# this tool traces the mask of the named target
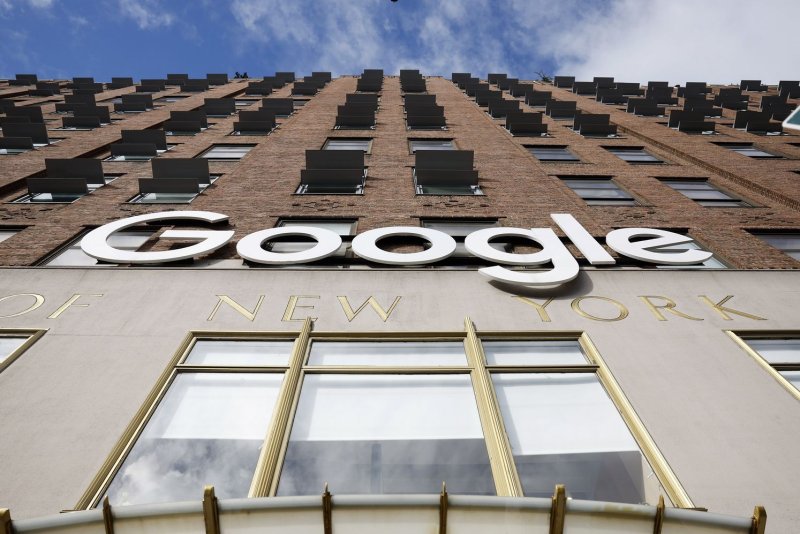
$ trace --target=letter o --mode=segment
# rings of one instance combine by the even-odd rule
[[[451,256],[456,251],[456,242],[451,236],[441,231],[425,228],[406,226],[373,229],[358,235],[353,240],[352,247],[355,254],[365,259],[378,263],[393,265],[418,265],[431,263],[445,259]],[[382,239],[395,236],[408,236],[419,237],[430,242],[431,247],[425,251],[412,253],[397,253],[385,251],[377,246],[377,242]]]
[[[43,296],[39,294],[29,293],[23,294],[16,294],[7,296],[0,298],[0,302],[6,301],[15,297],[29,296],[34,298],[34,303],[26,309],[22,311],[15,313],[7,315],[0,316],[0,318],[8,318],[20,316],[30,312],[38,308],[44,304],[45,300]]]
[[[592,320],[604,322],[613,322],[625,319],[629,314],[628,309],[621,303],[611,298],[596,296],[582,296],[574,299],[571,303],[572,309],[581,316]],[[618,310],[618,316],[611,318],[606,318],[598,317],[587,312],[580,307],[581,302],[590,299],[595,299],[612,303]]]
[[[302,264],[326,258],[336,253],[342,245],[342,240],[339,235],[328,229],[306,226],[292,226],[268,229],[252,233],[241,239],[237,244],[237,254],[246,260],[257,263],[270,265],[285,264]],[[264,250],[261,245],[266,241],[281,236],[306,236],[314,239],[318,242],[309,249],[297,252],[287,253],[280,253]]]

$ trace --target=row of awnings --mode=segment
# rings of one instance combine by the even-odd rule
[[[378,95],[374,93],[351,93],[346,95],[346,99],[344,104],[337,107],[337,113],[335,126],[342,128],[369,128],[375,126],[376,116],[378,105]]]

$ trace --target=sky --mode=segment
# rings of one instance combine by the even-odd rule
[[[381,68],[389,75],[405,68],[417,68],[425,75],[449,76],[453,72],[470,72],[483,78],[490,72],[502,72],[521,79],[538,79],[540,74],[574,75],[579,80],[590,80],[595,76],[614,76],[618,81],[639,82],[658,80],[678,84],[693,81],[736,84],[742,79],[760,79],[766,83],[800,78],[800,0],[396,0],[123,0],[0,0],[0,77],[12,77],[17,73],[37,73],[41,79],[93,76],[98,81],[109,81],[111,77],[162,78],[168,73],[188,73],[192,77],[204,77],[206,73],[246,72],[253,78],[288,70],[302,76],[315,71],[331,71],[336,75],[360,73],[364,68]]]

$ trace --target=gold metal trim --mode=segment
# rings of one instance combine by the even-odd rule
[[[663,495],[659,495],[659,499],[657,504],[655,517],[654,522],[653,534],[661,534],[663,525],[665,510],[665,503]]]
[[[87,509],[92,507],[97,501],[121,465],[127,455],[134,439],[139,433],[161,397],[175,372],[175,368],[178,363],[188,352],[195,338],[194,334],[190,331],[185,337],[152,389],[136,413],[103,463],[87,489],[73,508],[78,509]]]
[[[563,534],[565,521],[566,509],[566,495],[565,486],[561,484],[557,484],[552,499],[550,518],[550,523],[549,534]]]
[[[7,368],[40,338],[47,332],[47,329],[15,329],[10,328],[6,329],[0,329],[0,337],[20,337],[25,336],[29,337],[19,347],[10,353],[0,364],[0,372]]]
[[[800,391],[794,386],[777,370],[764,358],[747,344],[747,339],[753,339],[800,338],[800,332],[796,331],[770,330],[761,331],[755,330],[738,330],[735,332],[728,329],[723,331],[741,348],[748,354],[775,380],[796,399],[800,401]]]
[[[766,526],[767,518],[767,514],[765,508],[762,506],[755,506],[754,513],[752,519],[752,523],[751,530],[750,534],[764,534]]]
[[[647,460],[674,506],[682,508],[691,508],[695,506],[688,494],[683,487],[632,406],[598,351],[585,332],[578,338],[581,345],[592,362],[598,365],[596,374],[615,405]]]
[[[102,503],[102,509],[104,528],[106,534],[114,534],[113,516],[110,503],[109,502],[108,496],[104,496]]]
[[[288,438],[290,418],[292,414],[295,395],[298,389],[313,323],[312,318],[306,318],[295,340],[289,362],[269,427],[264,440],[254,476],[248,495],[252,497],[262,497],[274,494],[277,479],[279,462],[282,457],[284,448],[283,444]]]
[[[332,496],[328,489],[328,485],[326,482],[322,496],[322,506],[323,520],[324,534],[332,534]]]
[[[203,507],[203,511],[205,530],[206,534],[220,534],[219,514],[218,505],[218,501],[215,495],[214,486],[209,485],[204,487]]]
[[[440,494],[439,505],[439,534],[446,534],[447,530],[448,504],[448,493],[446,489],[446,484],[443,480],[442,485],[442,489]]]
[[[497,493],[500,496],[523,496],[522,486],[516,468],[508,437],[492,384],[491,377],[485,366],[485,356],[474,326],[470,318],[466,317],[464,321],[467,334],[465,345],[468,361],[472,369],[471,376],[480,419],[484,434]]]

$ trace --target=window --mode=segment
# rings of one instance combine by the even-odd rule
[[[0,228],[0,242],[2,242],[10,238],[16,234],[20,230],[18,229],[12,229]]]
[[[605,206],[612,205],[632,206],[638,204],[630,194],[619,187],[610,177],[572,176],[559,176],[559,178],[589,205],[601,205]]]
[[[655,462],[666,472],[669,468],[651,444],[641,449],[627,424],[641,425],[633,409],[619,393],[613,377],[586,336],[534,339],[494,337],[481,341],[472,329],[469,333],[438,334],[434,337],[344,340],[335,333],[312,332],[309,340],[279,333],[260,339],[215,335],[214,339],[198,339],[173,360],[172,369],[153,390],[166,392],[151,405],[145,406],[135,424],[137,435],[122,438],[119,467],[98,477],[82,505],[95,507],[106,494],[113,506],[190,500],[204,484],[214,485],[218,497],[318,495],[326,483],[340,494],[437,494],[444,479],[452,494],[496,494],[495,482],[510,487],[520,482],[525,496],[550,496],[556,483],[564,483],[571,498],[632,503],[655,502],[662,493],[679,505],[688,505],[678,484],[661,486],[651,466]],[[503,421],[503,425],[486,425],[486,420]]]
[[[800,333],[792,332],[763,335],[756,333],[751,333],[740,335],[732,332],[728,332],[731,337],[762,366],[771,374],[793,395],[800,401]]]
[[[12,201],[15,203],[71,203],[89,194],[113,181],[118,176],[107,176],[103,178],[103,183],[87,183],[84,192],[56,193],[44,192],[28,193]]]
[[[49,266],[79,266],[84,267],[88,266],[101,267],[105,267],[114,266],[114,264],[97,262],[98,260],[84,253],[80,246],[81,239],[85,233],[72,241],[72,242],[44,261],[43,264]],[[132,251],[137,250],[152,236],[153,232],[144,230],[141,231],[129,230],[113,233],[108,239],[108,244],[113,247],[118,249]]]
[[[789,232],[785,233],[759,233],[753,232],[757,237],[766,243],[782,251],[793,259],[800,261],[800,233]]]
[[[452,139],[409,139],[409,145],[410,153],[414,153],[419,150],[455,150],[455,146]]]
[[[149,161],[155,156],[140,154],[142,155],[130,154],[122,154],[120,155],[112,155],[104,159],[103,161],[116,162],[144,162]],[[166,149],[156,149],[156,155],[161,155],[179,145],[169,144]]]
[[[32,149],[30,148],[22,148],[4,147],[0,147],[0,155],[16,155],[21,154]]]
[[[199,194],[205,190],[221,176],[217,174],[209,174],[209,183],[197,182],[197,188],[190,192],[155,192],[139,193],[128,202],[133,203],[156,204],[182,204],[191,203]],[[187,184],[191,183],[187,180]]]
[[[567,146],[549,146],[526,146],[529,152],[540,161],[578,162],[581,160],[569,150]]]
[[[641,147],[603,147],[611,153],[625,161],[632,164],[664,163],[663,161]]]
[[[255,145],[238,145],[214,145],[209,149],[201,154],[199,157],[214,160],[229,161],[238,160],[245,156]]]
[[[732,151],[751,158],[760,159],[781,158],[781,156],[777,155],[755,148],[752,143],[715,143],[718,145]]]
[[[7,329],[0,329],[0,373],[6,368],[33,344],[38,339],[44,334],[44,330],[29,330]]]
[[[372,138],[328,138],[323,147],[324,150],[360,150],[366,153],[370,153],[371,150]]]
[[[749,204],[720,190],[705,180],[686,180],[664,179],[662,182],[703,206],[710,207],[749,207]]]
[[[484,195],[479,185],[424,185],[416,184],[416,190],[417,194],[426,195],[452,195],[456,196],[461,195]]]
[[[422,227],[437,230],[446,233],[455,239],[457,244],[456,250],[450,258],[463,259],[468,259],[469,262],[480,263],[480,259],[475,257],[468,253],[465,247],[464,241],[467,235],[475,231],[487,228],[500,227],[498,220],[470,220],[424,219],[420,222]],[[509,247],[507,243],[497,243],[491,242],[492,247],[502,251],[507,252]]]

